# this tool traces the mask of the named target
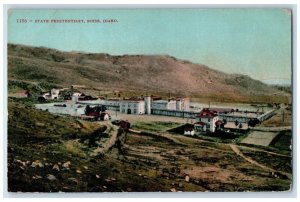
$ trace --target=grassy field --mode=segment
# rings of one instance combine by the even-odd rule
[[[276,150],[277,151],[287,155],[290,155],[292,151],[292,131],[288,130],[287,131],[283,131],[279,132],[278,136],[271,142],[270,147],[271,148]]]
[[[168,130],[179,126],[183,124],[180,123],[168,122],[137,122],[131,127],[134,129],[143,131],[158,132],[166,132]]]
[[[292,159],[290,155],[290,157],[284,156],[275,156],[272,154],[264,152],[259,151],[255,151],[255,152],[247,150],[242,150],[243,154],[264,165],[267,165],[272,168],[278,171],[282,171],[287,173],[291,173],[292,171]]]

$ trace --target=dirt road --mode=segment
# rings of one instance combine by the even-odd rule
[[[110,138],[100,147],[99,147],[93,151],[90,155],[91,156],[97,156],[97,155],[106,153],[111,147],[113,147],[116,141],[118,132],[118,127],[114,125],[113,126],[110,122],[106,122],[105,124],[107,127],[106,131],[103,132],[106,133],[110,134]]]
[[[240,151],[237,145],[234,145],[230,144],[230,148],[238,155],[242,157],[244,159],[252,164],[257,166],[267,171],[269,171],[273,173],[278,172],[285,175],[291,179],[291,174],[285,172],[281,172],[273,169],[264,165],[261,164],[246,156]]]

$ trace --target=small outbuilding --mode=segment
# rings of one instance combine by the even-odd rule
[[[106,121],[110,119],[110,117],[108,113],[101,113],[100,116],[100,120],[102,121]]]
[[[28,91],[26,90],[20,90],[16,92],[8,95],[11,97],[22,98],[28,98],[30,95]]]
[[[194,136],[195,133],[194,128],[190,127],[189,128],[185,128],[184,131],[184,135]]]

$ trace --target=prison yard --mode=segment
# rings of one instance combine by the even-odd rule
[[[171,192],[190,191],[195,192],[214,191],[289,191],[292,185],[292,112],[289,103],[262,103],[254,105],[250,103],[198,103],[186,97],[163,97],[148,95],[124,98],[101,95],[86,95],[81,85],[68,88],[50,88],[46,93],[34,88],[30,91],[15,90],[8,95],[8,191],[41,192],[131,192],[152,191]]]

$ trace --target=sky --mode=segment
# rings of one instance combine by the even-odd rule
[[[226,73],[235,73],[248,75],[255,79],[272,84],[291,84],[291,14],[288,9],[263,9],[140,9],[66,10],[9,10],[8,17],[8,43],[47,47],[65,51],[77,51],[99,53],[107,53],[112,55],[137,54],[157,55],[161,54],[173,56],[180,59],[188,60],[194,63],[203,64]],[[64,19],[84,20],[85,23],[46,23],[36,22],[36,20],[48,20]],[[118,22],[108,23],[86,23],[92,19],[114,19]],[[19,23],[23,20],[27,20],[27,23]]]

